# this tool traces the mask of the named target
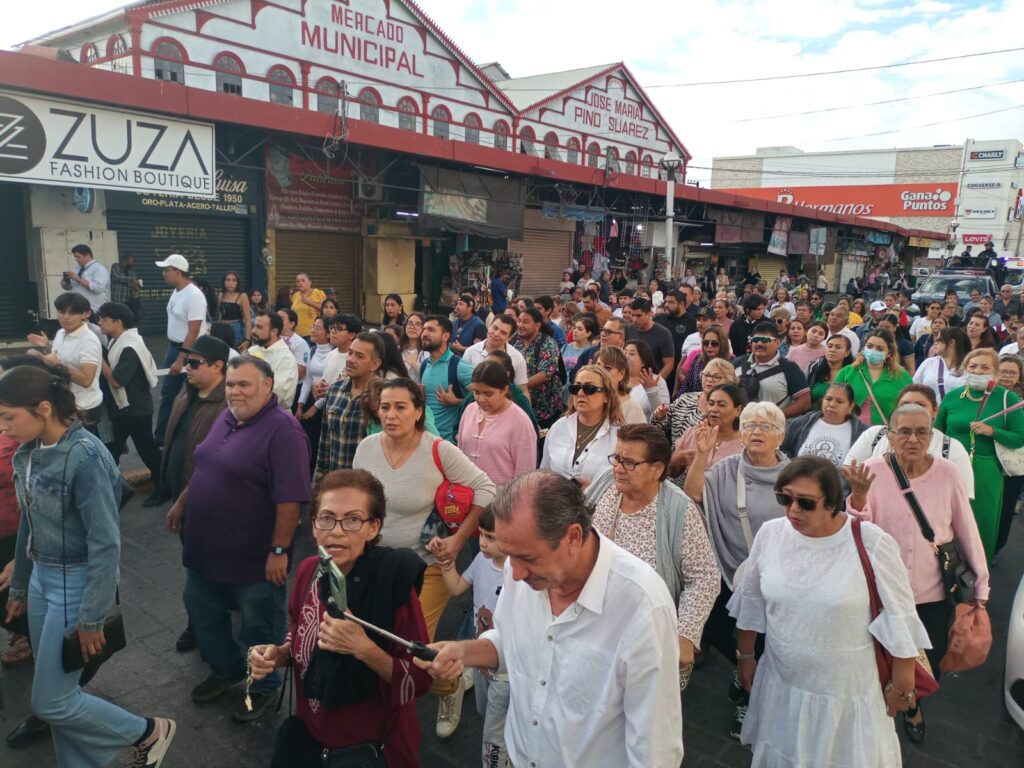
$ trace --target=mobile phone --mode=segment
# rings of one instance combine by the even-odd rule
[[[320,571],[319,584],[321,601],[326,605],[328,614],[335,618],[341,618],[348,607],[347,600],[347,590],[345,577],[324,547],[320,546],[318,550]]]

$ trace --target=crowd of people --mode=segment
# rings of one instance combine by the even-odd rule
[[[729,735],[753,747],[753,765],[900,766],[895,715],[912,743],[926,738],[924,711],[914,692],[914,663],[923,648],[937,679],[954,611],[931,541],[955,544],[974,578],[970,604],[982,610],[989,596],[989,569],[1007,540],[1024,480],[1020,300],[1009,293],[960,306],[954,300],[915,307],[904,289],[866,303],[858,295],[835,298],[783,273],[769,286],[756,272],[734,285],[723,271],[634,287],[621,274],[567,271],[555,295],[513,296],[508,275],[496,275],[488,291],[460,294],[451,315],[406,312],[401,296],[388,295],[374,329],[301,273],[273,307],[230,272],[213,295],[196,285],[181,254],[157,262],[170,289],[162,371],[135,327],[131,263],[119,263],[123,292],[114,298],[86,246],[75,247],[80,269],[54,303],[61,328],[53,339],[33,333],[31,354],[0,360],[0,622],[13,634],[4,665],[35,662],[31,714],[7,740],[18,748],[50,730],[61,766],[102,765],[126,748],[135,766],[159,766],[176,732],[172,719],[137,716],[82,690],[103,659],[118,601],[119,510],[132,493],[116,467],[131,439],[154,484],[144,506],[166,505],[166,529],[181,538],[187,624],[172,644],[183,654],[198,648],[209,673],[190,692],[196,705],[233,695],[233,720],[248,724],[272,712],[283,685],[295,685],[298,705],[279,730],[271,765],[417,765],[421,737],[414,701],[429,693],[437,698],[436,736],[449,738],[460,725],[464,693],[472,688],[482,718],[481,765],[679,765],[683,754],[681,695],[712,648],[732,666]],[[428,661],[334,611],[319,557],[292,562],[293,547],[304,526],[344,577],[350,614],[437,653]],[[456,637],[438,635],[449,598],[468,592],[473,605]],[[58,662],[63,636],[71,629],[85,668]],[[877,679],[876,645],[893,657],[891,678]],[[933,539],[914,515],[919,498]]]

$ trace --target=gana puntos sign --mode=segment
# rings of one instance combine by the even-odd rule
[[[739,195],[816,209],[842,215],[885,217],[934,217],[951,216],[954,212],[958,183],[941,182],[933,184],[897,184],[834,186],[741,188],[726,190]]]
[[[25,183],[186,195],[207,198],[215,198],[214,127],[208,124],[166,118],[146,113],[135,113],[84,103],[40,97],[0,90],[0,178]]]

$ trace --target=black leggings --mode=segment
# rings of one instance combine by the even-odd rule
[[[720,585],[720,592],[702,632],[701,648],[712,647],[719,651],[729,664],[736,665],[737,638],[736,621],[728,613],[727,604],[733,594],[723,580]],[[763,652],[765,639],[764,635],[758,634],[755,646],[755,654],[759,659]]]
[[[940,671],[939,664],[946,653],[948,645],[948,635],[953,615],[953,605],[947,600],[918,604],[916,608],[919,617],[927,632],[932,645],[931,649],[926,650],[926,654],[931,665],[933,674],[937,681],[940,677]]]

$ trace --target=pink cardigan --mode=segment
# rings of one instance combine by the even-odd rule
[[[873,522],[894,538],[899,546],[902,560],[907,567],[915,602],[919,604],[940,601],[945,597],[938,559],[929,543],[924,537],[909,505],[902,495],[897,481],[884,456],[869,459],[865,465],[874,477],[863,510],[852,509],[848,501],[847,510],[854,516]],[[989,574],[986,557],[972,510],[955,465],[946,459],[935,457],[931,468],[922,475],[910,480],[911,487],[935,534],[935,543],[942,544],[955,538],[960,553],[976,576],[975,597],[987,600],[989,596]]]
[[[477,402],[472,402],[466,408],[461,418],[458,433],[458,446],[464,454],[498,486],[503,485],[516,476],[537,468],[537,439],[531,420],[523,410],[513,403],[487,425],[478,437],[478,422],[483,417]]]

